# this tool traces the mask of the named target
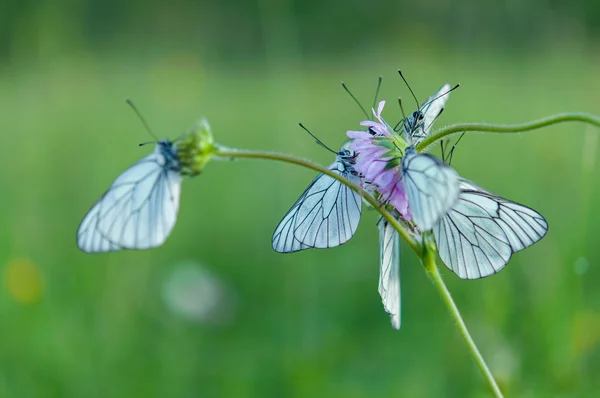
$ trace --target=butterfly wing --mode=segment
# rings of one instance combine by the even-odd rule
[[[180,186],[182,178],[179,172],[165,167],[166,161],[164,155],[158,150],[139,161],[119,176],[107,191],[84,217],[77,234],[77,244],[81,250],[88,253],[114,251],[122,249],[146,249],[161,245],[169,235],[176,221],[179,206]]]
[[[351,238],[357,229],[361,213],[361,196],[329,175],[319,174],[312,182],[284,217],[275,230],[272,240],[272,246],[275,251],[282,253],[293,252],[309,248],[330,248],[344,244]],[[329,169],[347,178],[355,184],[359,184],[360,178],[348,171],[348,165],[339,159],[331,165]]]
[[[446,83],[416,111],[414,112],[406,118],[403,124],[404,133],[407,141],[412,145],[416,146],[428,136],[435,120],[442,111],[450,93],[450,86]]]
[[[276,228],[272,238],[272,247],[274,251],[281,253],[289,253],[311,248],[311,246],[304,244],[296,238],[294,234],[296,221],[298,216],[298,211],[307,194],[316,181],[318,179],[322,177],[320,174],[309,186],[307,189],[294,204],[290,210],[285,215]]]
[[[530,208],[495,195],[484,190],[468,180],[460,179],[460,197],[451,210],[434,229],[434,233],[440,257],[449,269],[463,279],[476,279],[485,277],[496,273],[505,267],[513,253],[530,246],[544,237],[548,229],[548,224],[542,215]]]
[[[397,232],[384,218],[380,218],[378,222],[380,241],[380,266],[379,291],[385,311],[390,315],[392,325],[397,331],[400,327],[401,321],[400,271],[400,247],[399,236]]]
[[[402,172],[403,184],[406,192],[411,213],[416,224],[422,232],[431,230],[450,209],[457,200],[459,193],[459,178],[457,172],[452,168],[436,158],[428,154],[419,154],[410,146],[402,159]]]
[[[424,103],[420,110],[423,115],[423,135],[413,140],[414,145],[416,145],[429,135],[433,123],[442,111],[449,96],[451,88],[449,84],[445,84],[431,97]]]

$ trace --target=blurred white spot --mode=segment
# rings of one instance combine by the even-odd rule
[[[575,261],[574,266],[574,270],[577,275],[583,275],[588,271],[589,265],[589,261],[584,257],[580,257]]]
[[[494,374],[498,380],[502,380],[503,384],[509,384],[514,378],[520,367],[518,358],[513,349],[505,342],[502,344],[496,347],[496,350],[492,357],[492,361],[494,372]]]
[[[491,354],[489,359],[491,368],[497,381],[504,386],[510,386],[521,373],[521,361],[518,353],[500,331],[502,328],[502,320],[491,318],[486,321],[479,320],[470,322],[476,335],[480,336],[481,340],[486,342],[486,347]]]
[[[212,273],[209,269],[194,261],[186,261],[175,267],[165,281],[162,294],[167,307],[175,314],[189,321],[202,323],[217,324],[229,323],[233,319],[235,301],[227,288],[217,276]]]

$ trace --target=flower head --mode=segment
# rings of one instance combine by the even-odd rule
[[[361,122],[362,126],[367,127],[368,131],[348,131],[347,136],[352,139],[351,149],[358,154],[356,161],[355,169],[363,175],[365,183],[374,188],[378,195],[378,199],[383,203],[387,203],[394,207],[406,221],[411,219],[407,198],[401,178],[401,158],[408,145],[405,140],[390,127],[381,116],[386,101],[381,101],[378,105],[377,113],[373,109],[374,119]]]
[[[195,175],[199,174],[202,169],[211,158],[215,148],[215,144],[207,119],[202,119],[195,128],[185,134],[176,142],[177,148],[177,152],[182,168],[184,174]]]

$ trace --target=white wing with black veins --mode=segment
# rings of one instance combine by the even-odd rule
[[[544,217],[531,208],[489,193],[468,180],[460,179],[460,194],[457,202],[434,229],[434,233],[440,257],[449,269],[463,279],[478,279],[497,273],[508,263],[512,254],[532,245],[544,237],[548,229],[548,225]]]
[[[145,249],[159,246],[166,240],[175,224],[179,207],[180,188],[182,178],[179,172],[165,168],[166,159],[157,147],[156,151],[145,157],[121,174],[85,216],[78,230],[76,243],[83,252],[105,252],[126,249]]]
[[[332,248],[346,243],[354,234],[360,220],[362,201],[360,195],[345,185],[325,174],[319,174],[309,186],[279,223],[272,237],[272,246],[275,251],[283,253],[288,253],[310,248]],[[347,167],[340,159],[330,165],[329,169],[345,177],[355,184],[361,183],[359,177],[347,171]]]
[[[421,231],[431,230],[453,206],[459,196],[459,176],[455,170],[430,154],[419,154],[411,146],[406,152],[402,160],[402,178],[412,216],[414,221]]]

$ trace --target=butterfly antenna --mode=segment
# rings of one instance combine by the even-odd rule
[[[417,108],[420,108],[420,106],[415,94],[414,93],[412,89],[403,75],[400,69],[398,69],[398,72],[400,76],[408,88],[414,99],[417,105]]]
[[[398,97],[398,103],[402,114],[402,118],[394,127],[394,131],[398,131],[399,127],[400,126],[402,122],[406,120],[406,115],[403,108],[401,97]]]
[[[447,146],[448,139],[444,140],[443,139],[440,143],[441,149],[441,155],[442,159],[445,163],[449,163],[447,161],[446,155],[445,157],[445,152],[444,147],[445,149],[445,143]]]
[[[441,115],[443,112],[445,108],[442,108],[440,111],[431,122],[428,126],[425,126],[425,130],[428,130],[433,124]]]
[[[127,98],[126,102],[133,110],[137,115],[148,132],[156,141],[159,141],[158,137],[153,133],[145,119],[140,112],[131,99]],[[140,144],[140,146],[147,144],[148,143],[142,143],[144,144]]]
[[[371,118],[368,114],[365,109],[357,99],[350,91],[344,82],[341,83],[344,89],[351,97],[359,107],[365,116],[370,120]]]
[[[380,75],[378,79],[377,87],[376,89],[372,107],[372,109],[375,109],[380,91],[381,86],[382,82],[382,76]]]
[[[306,131],[309,135],[315,139],[317,144],[321,145],[322,147],[335,154],[337,154],[337,152],[333,150],[325,144],[313,134],[301,123],[299,123],[299,126]]]
[[[451,164],[453,157],[453,155],[454,151],[466,132],[463,132],[459,138],[454,144],[450,150],[448,154],[448,161],[446,162],[449,166]],[[442,158],[444,158],[444,155],[442,155]],[[442,146],[442,150],[443,152],[443,148]]]

